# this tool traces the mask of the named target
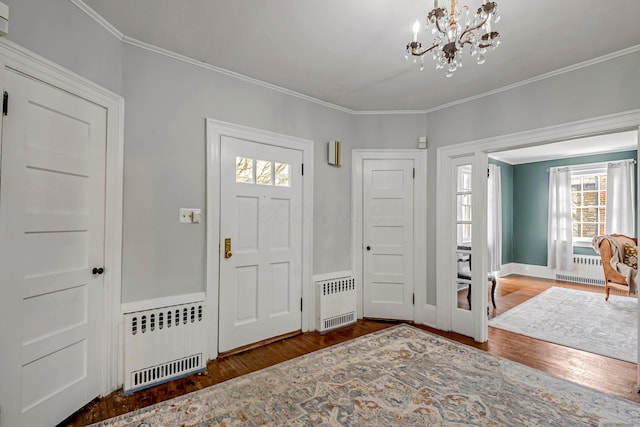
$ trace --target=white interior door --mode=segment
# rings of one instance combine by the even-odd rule
[[[302,261],[302,223],[304,213],[302,209],[302,151],[274,146],[226,136],[221,136],[220,268],[219,317],[219,352],[225,351],[301,329]],[[230,239],[229,246],[225,248],[226,239]]]
[[[106,117],[105,109],[68,93],[8,70],[5,74],[5,88],[9,94],[9,113],[3,118],[0,187],[0,279],[2,294],[0,305],[0,352],[2,356],[0,398],[2,424],[8,426],[51,426],[64,419],[100,393],[102,362],[102,314],[103,275],[92,273],[93,268],[102,268],[104,255],[104,228]]]
[[[454,262],[450,269],[451,273],[450,282],[452,286],[452,330],[467,336],[474,336],[474,328],[472,310],[478,308],[471,306],[472,268],[480,268],[472,262],[472,227],[473,213],[472,209],[473,193],[473,156],[452,159],[451,180],[453,188],[450,199],[451,213],[456,216],[452,222],[454,226],[450,233],[451,245],[443,246],[453,248],[454,253],[452,258]]]
[[[413,274],[414,251],[413,216],[413,204],[414,188],[413,181],[414,167],[413,160],[365,160],[363,166],[363,282],[364,316],[374,318],[413,320],[414,281]]]

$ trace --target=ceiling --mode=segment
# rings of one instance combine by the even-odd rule
[[[581,138],[524,148],[500,152],[491,153],[488,157],[513,165],[551,160],[606,153],[634,150],[638,148],[638,131],[627,131],[618,133]]]
[[[624,50],[640,50],[640,32],[637,21],[640,14],[640,0],[535,0],[497,0],[502,20],[492,28],[501,33],[501,46],[486,55],[486,63],[478,66],[465,49],[462,66],[451,78],[446,78],[444,70],[436,70],[431,57],[426,57],[424,71],[404,59],[406,43],[410,41],[413,22],[420,17],[422,23],[434,3],[427,0],[105,0],[83,0],[86,4],[127,37],[171,51],[190,58],[302,94],[353,111],[428,110],[513,85]],[[459,0],[475,11],[482,0]],[[419,39],[426,44],[430,42],[430,34],[422,32]]]

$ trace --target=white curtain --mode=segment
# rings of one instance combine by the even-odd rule
[[[635,234],[634,217],[635,219],[634,182],[634,177],[635,163],[632,161],[620,161],[622,162],[609,163],[607,169],[607,190],[605,229],[606,234],[618,233],[633,237]]]
[[[551,168],[549,176],[549,210],[548,233],[548,259],[547,263],[549,268],[568,270],[572,262],[572,233],[571,200],[571,174],[570,169],[566,168]]]
[[[489,273],[495,273],[500,271],[502,256],[501,246],[502,240],[502,225],[501,180],[500,167],[493,164],[489,164],[488,191],[488,222],[487,226],[488,236],[489,264]]]

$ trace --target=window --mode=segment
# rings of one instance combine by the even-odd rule
[[[457,216],[457,242],[458,246],[471,244],[472,234],[472,186],[471,187],[472,170],[471,165],[462,165],[457,167],[457,186],[456,190]]]
[[[290,164],[260,160],[244,157],[236,157],[236,182],[241,183],[265,185],[274,185],[278,187],[286,187],[290,186]],[[275,180],[273,179],[275,172]]]
[[[587,173],[582,173],[572,174],[571,183],[572,211],[572,219],[573,237],[576,242],[586,242],[590,243],[593,238],[598,235],[604,234],[605,225],[606,187],[607,180],[606,169],[600,171],[591,171]]]

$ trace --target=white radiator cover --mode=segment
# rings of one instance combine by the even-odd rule
[[[352,276],[344,276],[316,282],[316,327],[319,332],[324,333],[334,329],[352,324],[357,321],[357,295],[355,278]]]
[[[582,255],[574,255],[571,269],[567,270],[557,270],[555,273],[556,280],[559,280],[597,286],[604,286],[605,284],[604,273],[600,256]]]
[[[124,315],[125,330],[124,349],[124,392],[129,393],[206,369],[206,360],[205,356],[206,344],[205,339],[204,302],[197,302],[128,313]]]

